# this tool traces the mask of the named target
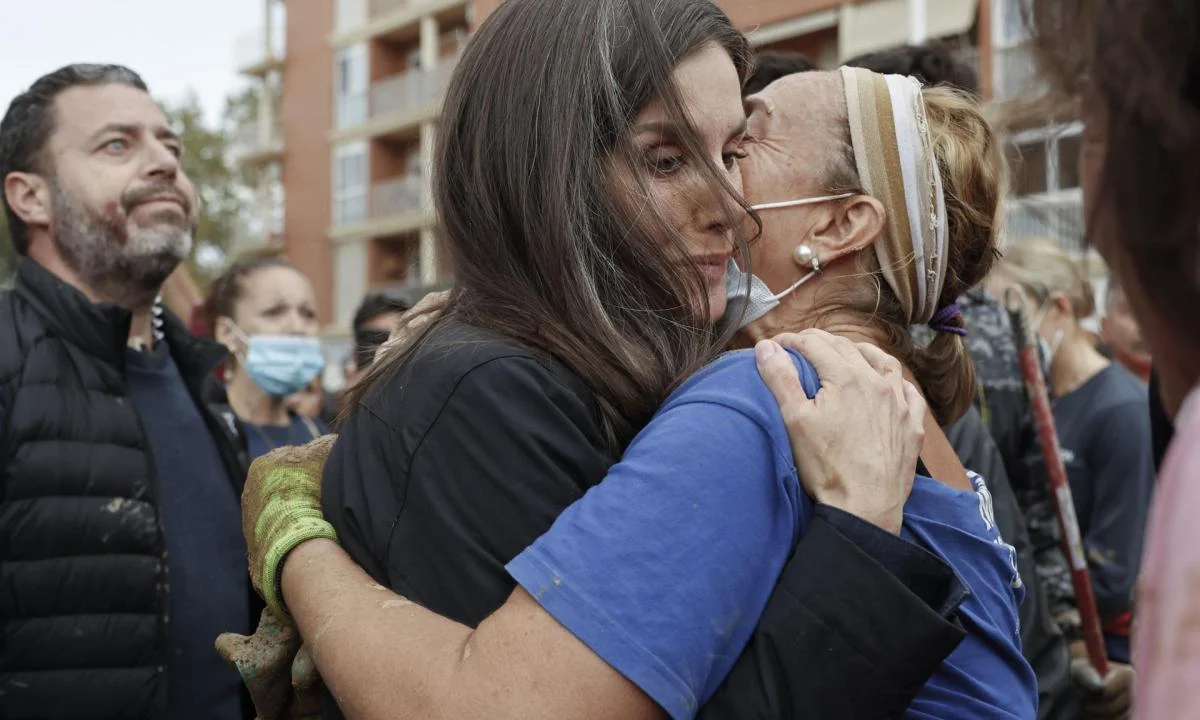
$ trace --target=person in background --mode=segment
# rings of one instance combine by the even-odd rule
[[[1070,570],[1060,544],[1060,534],[1045,479],[1029,471],[1027,455],[1037,450],[1036,437],[1008,314],[982,284],[965,292],[958,300],[968,332],[964,340],[975,367],[977,390],[974,408],[945,430],[962,463],[986,479],[994,500],[996,519],[1004,538],[1014,546],[1027,591],[1021,607],[1022,650],[1037,674],[1039,693],[1039,720],[1075,720],[1082,711],[1069,671],[1071,657],[1067,641],[1055,619],[1075,611]],[[978,78],[972,67],[958,60],[943,44],[908,45],[854,57],[845,64],[879,72],[914,76],[924,85],[944,85],[978,96]]]
[[[1123,367],[1144,383],[1148,383],[1151,373],[1152,359],[1136,319],[1133,314],[1126,295],[1115,275],[1109,277],[1106,294],[1105,313],[1101,322],[1100,339],[1111,351],[1114,359]]]
[[[1034,51],[1050,88],[1077,101],[1084,126],[1079,166],[1088,236],[1120,281],[1154,358],[1156,378],[1165,417],[1174,421],[1174,436],[1163,462],[1150,521],[1138,598],[1138,623],[1134,652],[1137,668],[1135,716],[1141,720],[1171,720],[1200,717],[1200,605],[1196,599],[1200,584],[1200,382],[1200,326],[1195,317],[1200,304],[1200,232],[1200,23],[1200,7],[1195,3],[1152,3],[1118,0],[1098,4],[1087,0],[1036,0],[1032,5]]]
[[[195,338],[154,300],[192,247],[198,202],[193,185],[179,165],[185,149],[138,74],[116,65],[71,65],[44,76],[14,99],[0,123],[0,168],[8,223],[19,260],[15,287],[0,295],[0,609],[0,716],[8,720],[55,718],[125,718],[131,720],[236,720],[250,715],[242,701],[238,673],[225,665],[212,645],[216,633],[233,626],[249,629],[259,606],[244,576],[247,551],[240,530],[239,496],[247,472],[244,439],[229,407],[205,400],[205,389],[226,352],[217,344]]]
[[[216,339],[229,350],[224,375],[230,404],[245,428],[250,457],[254,459],[277,447],[304,444],[328,432],[328,427],[319,420],[296,412],[288,406],[288,397],[305,390],[325,366],[319,342],[314,290],[308,279],[280,256],[262,256],[236,262],[213,282],[204,308]]]
[[[1031,325],[1045,344],[1055,422],[1091,573],[1094,593],[1103,622],[1109,657],[1122,663],[1129,663],[1132,594],[1138,571],[1147,514],[1155,482],[1146,387],[1121,366],[1103,357],[1078,322],[1095,312],[1095,298],[1091,284],[1076,262],[1051,239],[1030,239],[1008,250],[994,281],[1019,286],[1029,307]]]
[[[347,365],[347,388],[352,387],[371,365],[378,349],[397,328],[403,315],[411,308],[411,304],[403,299],[387,293],[379,292],[369,294],[364,298],[356,312],[353,322],[353,353]]]
[[[751,95],[759,92],[779,78],[796,73],[817,70],[818,66],[804,54],[797,52],[769,51],[756,54],[752,71],[743,86],[743,95]]]

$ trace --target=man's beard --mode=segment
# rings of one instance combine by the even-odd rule
[[[173,185],[162,183],[122,197],[109,216],[94,214],[64,191],[57,181],[52,181],[53,238],[62,259],[94,293],[104,300],[131,310],[147,307],[152,303],[164,282],[191,250],[195,227],[190,218],[190,204]],[[175,212],[157,213],[148,217],[149,226],[129,230],[129,213],[138,203],[156,194],[180,197],[183,203],[183,219]]]

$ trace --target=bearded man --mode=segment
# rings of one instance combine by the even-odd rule
[[[213,638],[228,627],[251,628],[253,596],[245,577],[245,549],[240,526],[239,495],[245,472],[244,441],[229,409],[205,403],[212,368],[226,358],[223,347],[193,338],[156,300],[162,284],[190,251],[197,217],[195,189],[180,167],[182,143],[136,73],[113,65],[70,65],[41,78],[12,102],[0,125],[0,170],[8,222],[19,259],[15,288],[0,295],[0,715],[15,720],[38,718],[245,718],[238,675],[214,652]]]

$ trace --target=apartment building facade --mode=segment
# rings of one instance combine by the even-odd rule
[[[241,70],[261,83],[262,93],[252,147],[242,160],[266,169],[256,195],[265,236],[283,245],[290,259],[311,278],[317,290],[321,319],[330,338],[345,337],[355,308],[365,292],[382,289],[405,290],[413,294],[448,283],[453,269],[438,244],[428,179],[442,96],[457,59],[473,31],[501,0],[266,0],[265,27],[243,43]],[[1021,18],[1021,0],[717,0],[757,49],[798,50],[829,68],[854,55],[909,42],[936,39],[951,43],[978,66],[985,96],[1000,108],[1038,91]],[[1032,123],[1008,137],[1015,172],[1008,221],[1011,236],[1050,234],[1076,242],[1082,229],[1075,158],[1078,153],[1078,126]]]

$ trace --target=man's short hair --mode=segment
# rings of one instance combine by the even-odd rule
[[[922,45],[904,45],[881,51],[863,54],[846,61],[845,66],[864,68],[881,74],[895,74],[915,77],[925,86],[945,85],[977,95],[979,91],[978,76],[972,67],[958,59],[948,47],[939,43]]]
[[[11,172],[26,172],[51,175],[54,168],[46,166],[44,155],[45,145],[55,129],[54,101],[60,93],[72,87],[123,84],[148,93],[148,88],[139,75],[124,66],[101,64],[73,64],[61,68],[36,80],[30,88],[16,97],[10,105],[0,124],[0,184]],[[13,245],[18,255],[26,254],[29,240],[27,228],[4,199],[4,204]]]
[[[411,305],[403,298],[383,292],[373,292],[364,297],[355,314],[353,321],[353,330],[357,333],[369,322],[379,317],[389,314],[401,314],[410,309]]]
[[[743,95],[751,95],[759,92],[779,78],[796,73],[816,70],[817,66],[811,59],[799,52],[765,51],[756,55],[753,71],[745,83],[743,89]]]

